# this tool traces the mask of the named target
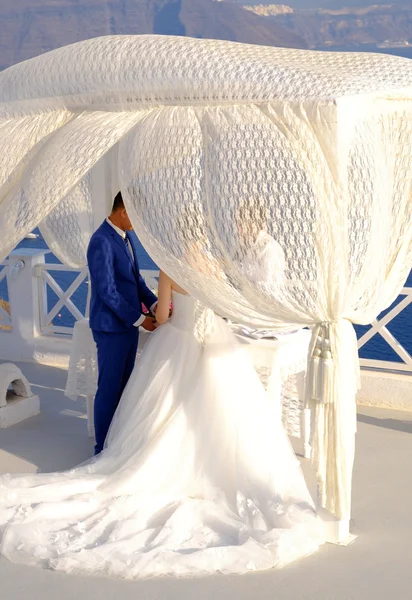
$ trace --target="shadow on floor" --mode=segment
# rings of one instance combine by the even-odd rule
[[[357,417],[358,422],[384,428],[412,434],[412,421],[401,420],[386,418],[378,418],[367,415],[362,414],[358,414]]]

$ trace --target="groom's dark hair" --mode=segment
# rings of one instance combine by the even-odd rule
[[[114,200],[112,210],[112,212],[116,212],[118,210],[125,208],[125,207],[121,192],[119,191],[115,197]]]

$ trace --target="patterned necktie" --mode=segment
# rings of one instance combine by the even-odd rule
[[[134,261],[134,256],[131,244],[129,239],[127,235],[126,233],[126,235],[123,239],[127,249],[131,256],[133,263]]]

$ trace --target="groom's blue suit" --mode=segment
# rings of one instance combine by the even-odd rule
[[[93,235],[90,242],[87,254],[91,286],[90,324],[97,347],[98,369],[98,388],[95,399],[94,415],[96,443],[95,450],[96,455],[102,450],[106,436],[123,391],[132,372],[136,358],[139,330],[136,324],[142,316],[141,302],[150,308],[157,300],[156,296],[149,290],[140,274],[135,246],[132,237],[127,234],[127,239],[133,251],[133,256],[124,240],[106,220]]]

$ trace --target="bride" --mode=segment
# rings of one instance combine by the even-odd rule
[[[69,472],[20,476],[0,475],[0,529],[2,554],[12,561],[70,572],[84,572],[130,578],[172,574],[240,573],[280,566],[315,551],[323,539],[322,525],[316,514],[299,465],[277,415],[276,407],[268,398],[253,368],[225,322],[190,296],[162,272],[159,281],[158,328],[150,337],[125,390],[110,430],[104,451],[97,457]],[[168,320],[171,299],[173,303],[173,316]]]

